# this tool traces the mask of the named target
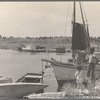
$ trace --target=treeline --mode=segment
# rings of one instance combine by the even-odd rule
[[[29,39],[36,39],[40,40],[49,39],[54,39],[61,38],[66,39],[64,38],[69,39],[71,39],[71,37],[65,36],[50,36],[46,37],[48,36],[45,36],[41,37],[43,36],[37,37],[32,37],[26,36],[25,38],[21,37],[14,37],[12,36],[8,37],[0,35],[0,38],[6,39],[15,38],[21,38],[26,39],[24,38]],[[100,37],[95,37],[91,36],[90,39],[91,43],[93,41],[100,41]]]
[[[52,36],[46,37],[47,36],[41,37],[28,37],[28,36],[24,38],[22,37],[15,37],[11,36],[9,37],[1,36],[0,34],[0,48],[3,49],[10,49],[17,50],[18,47],[25,47],[27,45],[37,45],[35,46],[39,45],[43,46],[49,49],[49,48],[58,47],[63,47],[70,48],[71,44],[72,38],[67,36],[61,36],[57,37],[59,36],[51,37]],[[98,43],[98,45],[100,41],[100,37],[90,37],[90,42],[95,44]]]
[[[45,36],[35,37],[31,37],[27,36],[24,38],[32,39],[47,39],[60,38],[70,38],[72,37],[64,36]],[[5,38],[3,39],[12,38],[22,38],[24,37],[16,37],[10,36],[8,37],[0,35],[0,38]],[[97,39],[98,40],[99,39],[100,41],[100,37],[95,37],[91,36],[90,39],[92,40],[93,38],[93,40]]]

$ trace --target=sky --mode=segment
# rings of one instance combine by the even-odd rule
[[[15,1],[17,2],[0,2],[0,35],[8,37],[10,36],[17,37],[24,37],[28,36],[31,37],[50,36],[71,36],[72,34],[71,25],[73,10],[73,2],[64,2],[66,1],[60,2],[57,1],[53,2],[27,2],[19,2]],[[89,2],[83,1],[85,2],[82,2],[85,12],[88,22],[89,26],[90,36],[100,36],[100,2],[92,1],[87,1]],[[81,22],[81,18],[79,9],[79,5],[80,4],[76,3],[77,8],[76,10],[76,14],[77,18],[76,20]]]

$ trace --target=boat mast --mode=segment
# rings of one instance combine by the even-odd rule
[[[73,12],[74,10],[73,15],[73,35],[74,33],[75,26],[76,16],[76,7],[75,0],[74,1],[74,5]]]
[[[72,27],[72,38],[73,40],[74,31],[75,33],[75,28],[76,16],[76,7],[75,0],[74,0],[73,7],[73,14]],[[72,50],[74,50],[74,49],[72,45]],[[73,41],[72,40],[72,44],[73,46]]]
[[[79,1],[81,13],[83,23],[85,26],[85,23],[83,13],[82,9],[81,2]]]
[[[88,51],[90,47],[89,38],[88,25],[87,23],[86,35],[85,33],[86,43],[86,48],[87,46],[86,51],[87,52]],[[79,0],[81,14],[84,27],[86,28],[84,17],[83,13],[82,8],[81,2]]]

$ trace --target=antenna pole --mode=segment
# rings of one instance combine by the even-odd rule
[[[73,15],[73,24],[75,24],[76,16],[75,17],[76,13],[76,7],[75,0],[74,1],[74,5],[73,12],[74,10]]]

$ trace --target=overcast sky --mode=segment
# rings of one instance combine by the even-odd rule
[[[32,37],[45,36],[62,36],[66,35],[67,36],[71,36],[71,25],[73,10],[73,5],[72,7],[73,2],[59,2],[55,1],[57,2],[0,2],[0,34],[3,36],[7,36],[7,37],[11,36],[18,37],[24,37],[28,36]],[[90,31],[90,35],[93,36],[100,36],[100,2],[93,2],[89,1],[91,2],[83,2],[84,7],[86,15],[86,16],[88,20]],[[80,13],[78,3],[77,6],[77,20],[80,21]]]

